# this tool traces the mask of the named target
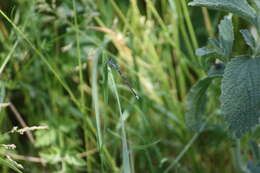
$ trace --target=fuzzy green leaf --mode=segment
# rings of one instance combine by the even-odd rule
[[[228,57],[231,55],[232,51],[233,44],[234,40],[234,35],[232,22],[231,17],[227,16],[220,22],[219,26],[218,24],[219,32],[219,40],[213,39],[215,38],[210,38],[208,39],[208,43],[210,48],[204,47],[196,50],[196,55],[202,56],[209,55],[215,53],[222,56],[218,57],[218,59],[219,59],[226,62],[228,61]]]
[[[196,131],[200,131],[203,124],[205,120],[205,111],[207,99],[207,97],[206,93],[211,83],[214,78],[222,77],[224,69],[223,70],[224,66],[219,67],[217,66],[213,66],[210,71],[208,76],[203,79],[199,81],[191,88],[189,93],[187,97],[187,111],[185,117],[186,117],[186,121],[187,127],[191,130]]]
[[[244,39],[247,44],[248,45],[249,45],[252,50],[254,50],[256,46],[256,43],[254,38],[250,32],[246,29],[242,30],[239,31],[242,33]]]
[[[219,25],[218,24],[219,32],[219,38],[220,46],[223,52],[223,55],[226,61],[230,54],[231,56],[232,50],[234,39],[234,35],[232,21],[231,17],[227,16],[225,16],[223,20],[222,19]]]
[[[210,45],[216,53],[222,55],[222,52],[219,41],[213,38],[208,38],[209,47]]]
[[[226,58],[224,52],[226,51],[223,49],[223,45],[222,47],[221,42],[216,39],[212,38],[208,38],[208,43],[210,48],[212,48],[214,52],[218,55],[216,58],[222,61],[226,61]]]
[[[207,97],[206,96],[206,92],[212,80],[212,79],[207,77],[201,80],[196,84],[192,87],[188,95],[187,109],[186,116],[186,123],[188,128],[194,131],[199,131],[204,121],[206,104]]]
[[[233,13],[236,15],[240,16],[254,24],[255,24],[256,13],[254,9],[251,7],[249,5],[246,0],[193,0],[193,1],[189,3],[189,5],[194,6],[201,6],[211,8],[213,9],[225,11]]]
[[[258,124],[260,115],[260,58],[251,59],[249,56],[242,56],[232,59],[226,66],[222,82],[221,105],[221,109],[230,128],[231,132],[234,132],[236,137],[241,137],[245,133],[251,130],[254,126]]]

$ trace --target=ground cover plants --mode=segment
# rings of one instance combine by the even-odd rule
[[[258,149],[259,129],[257,125],[259,117],[259,67],[260,63],[258,57],[260,44],[258,38],[260,24],[258,15],[260,1],[232,0],[119,0],[9,0],[0,2],[0,150],[0,172],[47,173],[87,173],[112,172],[137,173],[141,172],[158,173],[170,172],[183,173],[218,173],[245,172],[252,173],[259,172],[260,155]],[[221,11],[209,10],[204,7],[216,9]],[[199,47],[208,43],[207,47]]]

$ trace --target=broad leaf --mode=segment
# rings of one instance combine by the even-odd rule
[[[247,44],[248,45],[249,45],[252,50],[254,50],[256,46],[255,40],[251,33],[246,29],[244,30],[240,30],[240,31],[242,34],[244,39]]]
[[[232,52],[233,43],[234,39],[233,27],[231,18],[228,16],[226,16],[220,23],[218,26],[219,30],[219,40],[217,40],[213,38],[209,38],[208,41],[208,47],[203,47],[196,50],[196,55],[201,56],[206,56],[214,54],[216,54],[221,55],[217,57],[217,58],[225,62],[227,62]]]
[[[235,133],[236,137],[241,137],[245,133],[251,130],[254,126],[258,124],[260,115],[260,58],[251,59],[249,56],[241,56],[233,59],[228,63],[225,69],[224,75],[221,88],[222,89],[221,98],[221,109],[223,113],[231,131]]]
[[[207,77],[201,80],[192,87],[187,97],[187,104],[186,121],[187,127],[191,130],[196,131],[200,131],[201,128],[205,119],[204,120],[205,115],[206,101],[207,101],[206,92],[210,84],[211,84],[212,78],[209,78]]]
[[[224,58],[226,61],[226,63],[228,59],[227,58],[231,55],[232,51],[233,44],[234,38],[233,27],[231,17],[227,16],[222,20],[221,21],[219,25],[218,24],[219,30],[219,39],[221,50],[222,48]]]
[[[208,38],[209,46],[212,47],[213,50],[218,54],[223,56],[223,52],[220,45],[219,41],[213,38]]]
[[[210,66],[215,60],[216,59],[220,57],[220,56],[223,57],[223,52],[220,47],[219,44],[218,40],[211,38],[209,38],[208,41],[208,46],[207,46],[200,48],[196,49],[196,55],[204,57],[201,62],[204,69],[204,70],[208,70],[208,69]]]
[[[202,56],[209,57],[212,59],[218,59],[227,63],[232,52],[233,43],[234,39],[233,27],[231,18],[228,16],[226,16],[220,23],[218,26],[219,28],[219,40],[217,40],[213,38],[209,38],[208,41],[208,45],[207,47],[203,47],[196,50],[196,55],[198,56]],[[208,63],[204,63],[204,65],[207,66],[206,64]],[[208,60],[204,61],[206,62]]]
[[[251,7],[249,5],[246,0],[193,0],[193,1],[189,3],[189,5],[194,6],[201,6],[219,10],[230,12],[242,17],[247,20],[254,24],[255,24],[256,13],[254,9]]]
[[[213,79],[218,77],[222,77],[224,70],[224,66],[219,67],[214,65],[210,70],[208,76],[203,79],[199,81],[191,88],[189,93],[187,97],[187,111],[185,117],[186,115],[186,123],[189,129],[193,130],[194,131],[200,131],[203,124],[205,120],[205,112],[207,99],[207,95],[206,93]]]

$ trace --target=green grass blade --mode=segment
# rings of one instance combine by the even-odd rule
[[[132,173],[130,161],[128,145],[127,141],[127,137],[126,133],[125,124],[122,111],[121,105],[120,101],[119,96],[116,85],[113,75],[111,71],[111,69],[109,66],[109,76],[111,80],[112,86],[113,91],[116,97],[116,99],[118,106],[120,117],[120,122],[122,133],[121,139],[122,141],[123,162],[123,173]]]
[[[75,0],[73,0],[73,4],[74,18],[74,23],[76,30],[75,29],[76,35],[75,33],[76,43],[77,55],[78,59],[79,73],[80,87],[79,85],[80,90],[80,94],[81,98],[80,97],[82,107],[84,107],[85,103],[84,92],[83,83],[84,85],[83,75],[82,60],[81,55],[80,40],[79,33],[79,29],[77,15]]]
[[[19,173],[24,173],[22,171],[18,169],[18,168],[8,161],[4,159],[0,158],[0,164],[8,167]]]
[[[2,73],[7,64],[12,56],[17,46],[19,41],[16,41],[11,50],[2,64],[0,68],[0,77]]]

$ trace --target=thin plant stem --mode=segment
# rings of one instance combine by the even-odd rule
[[[76,35],[76,39],[77,55],[78,59],[79,73],[80,86],[78,87],[80,88],[81,102],[82,107],[84,107],[85,103],[84,92],[83,84],[84,86],[83,73],[82,65],[81,52],[80,46],[79,29],[77,17],[77,14],[75,0],[73,0],[74,19],[74,23],[76,30],[75,29]]]
[[[19,41],[17,40],[11,50],[2,64],[0,68],[0,75],[1,75],[4,69],[12,56],[17,46]]]
[[[190,34],[194,49],[196,50],[198,48],[198,44],[195,32],[193,26],[193,25],[190,18],[189,12],[187,6],[186,0],[183,0],[179,2],[182,4],[183,12],[188,28],[188,30]]]
[[[210,37],[214,38],[214,33],[212,27],[212,25],[209,15],[207,8],[203,7],[202,6],[202,10],[205,26],[209,36]]]
[[[202,125],[197,133],[195,134],[194,135],[190,140],[185,146],[181,152],[180,152],[176,158],[168,167],[164,172],[164,173],[168,173],[172,168],[178,164],[181,159],[186,153],[196,140],[199,136],[201,133],[205,128],[210,119],[212,118],[214,114],[213,114],[211,115],[210,115],[204,123],[203,125],[202,123]]]
[[[241,156],[241,150],[240,152],[241,148],[240,139],[235,139],[235,147],[233,147],[233,153],[234,163],[235,161],[234,165],[237,171],[239,171],[239,173],[250,173],[248,169],[243,164]]]

